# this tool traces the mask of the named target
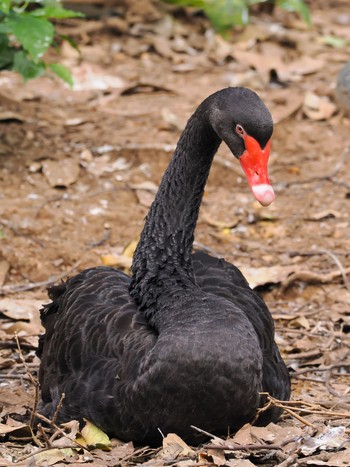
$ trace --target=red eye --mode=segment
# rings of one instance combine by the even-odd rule
[[[244,136],[245,132],[242,126],[238,124],[236,126],[236,133],[241,136]]]

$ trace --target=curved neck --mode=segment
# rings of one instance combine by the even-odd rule
[[[172,159],[164,175],[155,199],[151,207],[133,259],[130,293],[149,319],[156,311],[157,300],[163,291],[169,291],[169,287],[186,288],[195,286],[191,260],[195,226],[197,222],[198,214],[205,186],[213,158],[220,144],[221,140],[214,131],[208,120],[206,106],[201,105],[189,120],[181,136]]]

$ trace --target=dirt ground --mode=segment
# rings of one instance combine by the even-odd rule
[[[255,10],[248,28],[235,30],[227,41],[214,34],[206,20],[194,12],[143,2],[116,2],[97,2],[86,10],[88,21],[75,20],[59,23],[59,31],[72,35],[79,45],[80,55],[66,43],[62,48],[60,60],[72,69],[76,84],[73,90],[49,76],[24,84],[14,73],[0,72],[0,391],[1,427],[0,465],[40,465],[86,463],[97,465],[167,465],[292,466],[350,466],[350,397],[349,393],[350,333],[350,118],[340,111],[334,97],[337,72],[350,57],[350,8],[347,0],[312,1],[313,28],[309,29],[297,16],[278,10],[273,13]],[[237,264],[265,299],[276,321],[276,339],[292,375],[293,400],[285,406],[280,424],[261,429],[246,427],[233,441],[246,445],[245,449],[202,448],[189,450],[173,439],[165,442],[162,451],[134,450],[131,444],[112,442],[112,452],[98,450],[65,452],[54,458],[41,434],[36,443],[28,436],[28,414],[34,403],[35,391],[29,373],[35,378],[39,360],[33,355],[40,329],[38,310],[47,300],[45,287],[89,266],[108,264],[127,270],[149,205],[184,124],[198,104],[211,93],[230,84],[250,87],[259,93],[273,114],[275,125],[269,174],[276,193],[276,200],[270,208],[260,208],[252,197],[239,165],[224,145],[220,148],[209,179],[196,232],[196,245]],[[14,333],[20,337],[22,355],[16,348]]]

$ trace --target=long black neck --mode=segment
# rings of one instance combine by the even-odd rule
[[[157,299],[165,290],[167,294],[172,287],[181,288],[196,287],[193,275],[191,258],[195,227],[204,190],[213,158],[220,144],[221,140],[214,131],[208,120],[207,102],[204,102],[193,115],[188,122],[181,136],[172,159],[164,175],[155,199],[151,207],[133,259],[130,293],[146,316],[150,319],[157,311]]]

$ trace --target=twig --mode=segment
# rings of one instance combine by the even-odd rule
[[[312,368],[308,368],[296,371],[292,373],[291,372],[291,377],[297,376],[303,374],[311,372],[322,372],[340,368],[346,368],[350,367],[350,363],[345,363],[343,364],[339,363],[341,364],[336,364],[330,365],[326,367]]]
[[[74,271],[76,270],[80,263],[81,263],[82,259],[79,259],[69,270],[46,281],[36,282],[28,284],[26,282],[25,284],[7,285],[0,287],[0,295],[12,294],[15,293],[35,289],[33,288],[45,287],[49,286],[62,279],[70,275]]]
[[[14,349],[12,348],[18,349],[18,346],[16,342],[10,341],[1,341],[0,347],[3,349]],[[36,350],[37,348],[37,347],[30,344],[25,343],[21,343],[21,349],[26,350]]]
[[[38,418],[42,420],[47,424],[51,426],[56,429],[59,433],[70,441],[72,442],[72,441],[78,446],[85,451],[88,451],[88,449],[82,444],[76,440],[72,440],[57,424],[52,422],[53,421],[49,419],[43,415],[36,412],[36,413],[33,412],[34,417]]]
[[[299,280],[300,281],[311,283],[328,283],[333,281],[337,277],[346,275],[346,274],[350,273],[350,268],[346,268],[341,271],[333,271],[329,273],[325,274],[320,274],[309,271],[300,271],[293,273],[286,279],[282,283],[282,288],[285,289],[289,287],[292,283]]]
[[[347,273],[338,257],[333,253],[327,249],[324,249],[320,250],[321,255],[322,253],[328,255],[334,262],[338,267],[343,279],[344,284],[348,291],[350,292],[350,285],[347,277]]]
[[[294,413],[295,409],[296,410],[305,414],[312,414],[323,415],[328,417],[349,418],[350,420],[350,412],[338,412],[327,410],[322,410],[319,405],[316,409],[317,405],[303,401],[280,401],[267,394],[267,399],[275,406],[281,408],[289,413],[289,411],[294,412],[290,414],[297,417],[295,418],[301,417]],[[307,425],[312,427],[314,426],[307,421],[303,419],[299,421],[301,421]],[[297,406],[302,404],[308,408],[299,407]],[[293,407],[293,410],[290,408]]]
[[[41,448],[36,451],[21,458],[17,460],[19,461],[17,462],[16,463],[17,466],[18,462],[23,462],[23,461],[35,456],[36,455],[43,452],[49,451],[54,449],[61,450],[66,449],[70,449],[74,450],[78,448],[77,447],[71,444],[67,445],[59,446],[55,447],[55,446]]]
[[[68,200],[70,199],[68,195],[66,194],[57,196],[47,199],[40,204],[37,208],[34,214],[34,219],[36,219],[38,217],[41,210],[44,206],[50,203],[63,200]]]
[[[57,406],[54,414],[52,420],[52,424],[56,424],[56,421],[60,410],[62,406],[63,402],[65,398],[65,393],[62,393],[60,399],[60,400]]]
[[[193,425],[190,425],[191,428],[199,432],[200,433],[205,435],[209,437],[210,438],[217,440],[219,442],[223,442],[225,441],[218,437],[213,434],[206,431]]]
[[[299,415],[294,412],[294,410],[291,410],[287,405],[289,401],[281,401],[274,398],[268,393],[263,393],[262,391],[261,395],[265,395],[267,398],[267,402],[264,407],[262,407],[258,412],[262,412],[268,409],[272,406],[274,406],[280,408],[286,412],[293,417],[297,419],[302,423],[306,425],[314,428],[314,425]]]
[[[289,182],[287,185],[287,187],[294,185],[299,185],[317,182],[318,181],[329,181],[336,184],[340,184],[345,187],[349,189],[350,185],[344,182],[340,181],[334,180],[335,175],[340,171],[349,156],[350,152],[350,146],[348,146],[343,152],[342,156],[339,162],[335,166],[333,170],[329,175],[314,177],[309,179],[297,181]]]
[[[18,336],[19,335],[15,334],[15,338],[20,359],[26,370],[28,376],[31,382],[34,387],[35,392],[33,409],[31,414],[29,426],[32,438],[32,439],[37,446],[42,447],[40,442],[35,435],[33,429],[35,417],[34,416],[34,412],[36,412],[39,400],[39,383],[37,379],[33,376],[28,367],[23,355]]]
[[[209,443],[204,445],[203,444],[203,448],[208,449],[212,449],[232,451],[243,451],[262,450],[266,449],[271,450],[280,450],[286,445],[300,440],[301,436],[299,435],[285,440],[279,444],[272,444],[274,443],[268,444],[264,443],[254,444],[240,444],[236,443],[224,445],[223,444],[217,445]]]
[[[302,417],[286,406],[280,405],[277,406],[281,408],[290,415],[298,420],[307,426],[314,428],[314,426],[313,424]]]
[[[95,248],[102,245],[110,238],[111,233],[110,229],[106,230],[100,239],[91,242],[87,245],[91,248]]]
[[[0,379],[5,380],[20,380],[33,381],[28,376],[23,374],[17,375],[8,375],[4,374],[6,375],[0,375]]]
[[[51,442],[45,431],[40,423],[39,422],[37,426],[38,430],[44,439],[44,440],[46,444],[47,448],[51,448],[52,446]]]

